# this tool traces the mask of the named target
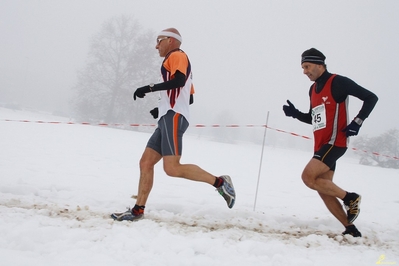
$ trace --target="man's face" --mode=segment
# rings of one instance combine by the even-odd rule
[[[165,57],[169,51],[170,37],[162,36],[158,36],[157,41],[156,47],[155,47],[159,52],[160,57]]]
[[[307,62],[303,62],[302,65],[303,73],[308,76],[308,77],[311,81],[315,81],[316,80],[322,75],[325,70],[325,67],[322,65]]]

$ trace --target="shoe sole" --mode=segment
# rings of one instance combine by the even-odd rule
[[[236,199],[235,193],[235,189],[232,181],[230,176],[226,175],[224,175],[220,177],[224,179],[224,182],[227,182],[232,189],[234,193],[234,194],[233,198],[230,193],[225,193],[232,199],[230,203],[231,204],[227,203],[227,204],[230,209],[234,206],[235,202],[235,197]]]
[[[112,213],[110,216],[112,219],[117,220],[117,218],[118,218],[120,214]]]
[[[360,213],[360,208],[361,200],[362,198],[360,194],[358,200],[357,206],[358,204],[358,211],[356,215],[350,220],[348,218],[348,223],[350,223],[350,224],[354,222],[356,220]]]
[[[117,221],[136,221],[141,219],[144,218],[144,215],[142,215],[139,217],[131,220],[127,219],[120,219],[120,217],[125,213],[113,213],[109,216],[114,220]]]
[[[123,212],[119,213],[113,213],[109,216],[115,220],[119,219],[117,218],[119,217],[123,214],[125,213]]]
[[[227,206],[231,209],[234,205],[235,203],[235,197],[230,204],[230,205]]]

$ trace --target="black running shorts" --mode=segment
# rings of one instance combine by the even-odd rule
[[[315,152],[313,158],[314,158],[321,161],[327,165],[330,169],[330,170],[334,171],[336,167],[336,161],[342,156],[343,156],[347,149],[346,147],[339,147],[328,144],[324,144],[319,150]]]
[[[154,150],[163,156],[172,155],[181,156],[182,152],[182,141],[183,135],[189,126],[188,122],[184,116],[171,110],[169,110],[165,115],[160,118],[158,122],[158,126],[153,133],[148,142],[146,146]]]

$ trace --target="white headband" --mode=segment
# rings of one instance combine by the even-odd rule
[[[167,31],[162,31],[157,35],[159,36],[163,36],[172,37],[176,39],[182,43],[182,37],[179,35],[175,33]]]

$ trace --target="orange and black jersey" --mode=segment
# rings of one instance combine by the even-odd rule
[[[176,49],[166,55],[161,67],[161,75],[164,82],[158,85],[155,89],[160,91],[159,112],[159,118],[166,114],[168,110],[172,110],[177,113],[182,114],[189,122],[189,105],[192,101],[192,95],[194,91],[192,83],[192,77],[191,64],[186,54],[181,49]]]

